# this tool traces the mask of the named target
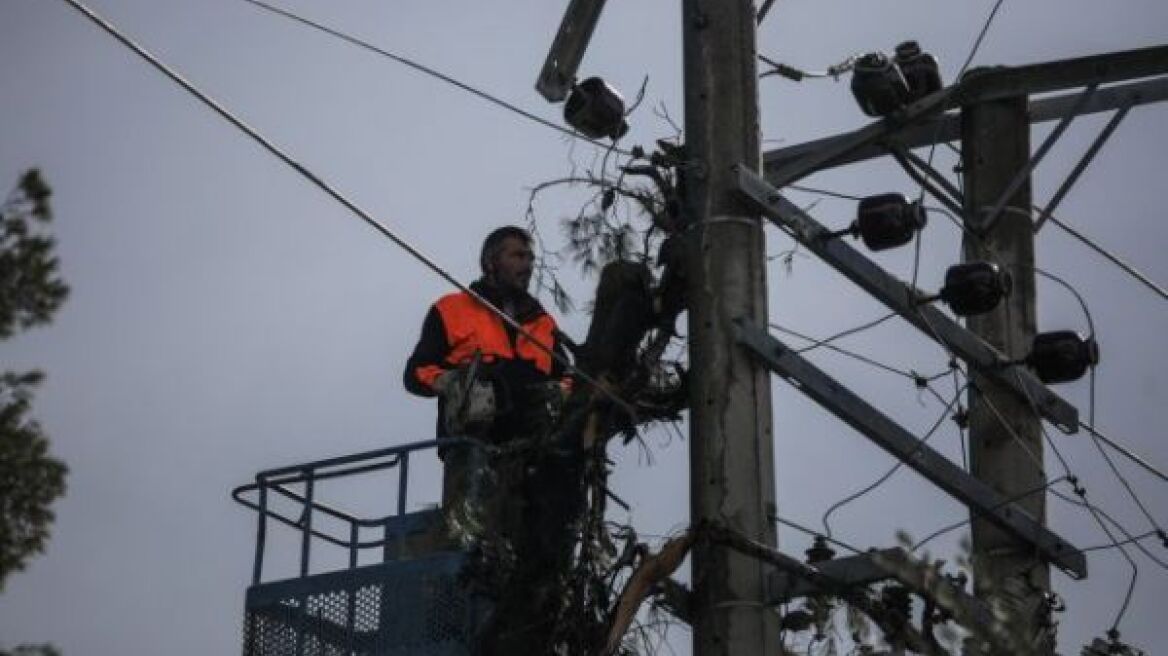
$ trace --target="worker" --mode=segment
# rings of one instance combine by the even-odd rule
[[[532,236],[524,229],[510,225],[493,230],[484,240],[480,254],[481,277],[469,287],[491,305],[464,291],[443,296],[432,306],[424,320],[421,335],[404,371],[404,387],[415,395],[439,398],[438,437],[469,438],[439,451],[444,463],[443,505],[450,531],[470,549],[488,549],[479,572],[492,580],[484,584],[501,592],[495,597],[496,611],[486,625],[482,654],[537,653],[530,645],[548,641],[548,626],[531,628],[525,619],[540,610],[536,604],[550,601],[571,551],[571,522],[566,522],[565,503],[571,508],[578,506],[577,491],[555,492],[569,478],[577,477],[579,456],[551,446],[569,383],[565,376],[565,354],[556,322],[528,292],[533,270]],[[475,445],[517,447],[491,453]],[[488,401],[472,398],[474,390],[485,391]],[[518,330],[498,315],[501,311],[522,329]]]
[[[532,430],[538,419],[539,402],[548,389],[562,391],[570,386],[563,367],[566,360],[555,321],[528,292],[533,270],[532,238],[526,230],[511,225],[494,229],[483,242],[480,254],[481,278],[469,287],[491,305],[485,304],[468,292],[451,293],[439,299],[427,313],[418,342],[406,365],[403,381],[408,392],[425,397],[440,396],[437,437],[453,437],[444,405],[454,383],[472,362],[477,362],[477,377],[493,384],[495,415],[488,428],[476,436],[496,444]],[[501,311],[522,329],[518,330],[497,314]]]

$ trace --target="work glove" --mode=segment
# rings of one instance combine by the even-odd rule
[[[467,368],[458,368],[443,373],[434,380],[432,386],[444,401],[444,415],[443,420],[448,434],[454,436],[472,435],[482,433],[489,429],[495,417],[496,411],[496,402],[493,386],[490,381],[479,379],[471,379],[472,373]]]
[[[440,396],[445,396],[451,388],[452,385],[456,384],[460,377],[458,368],[446,371],[435,378],[431,384],[432,389]]]

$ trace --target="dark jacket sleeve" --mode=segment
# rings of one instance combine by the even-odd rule
[[[403,374],[403,382],[407,391],[418,396],[433,397],[437,394],[431,386],[433,379],[441,372],[450,368],[445,359],[450,350],[442,319],[436,308],[431,307],[424,320],[420,336],[413,352],[407,362]]]
[[[556,379],[560,379],[564,377],[568,374],[568,367],[564,366],[564,362],[572,362],[575,354],[576,345],[567,334],[563,333],[558,327],[553,332],[554,341],[553,350],[559,357],[553,359],[552,370],[550,373],[551,378]]]

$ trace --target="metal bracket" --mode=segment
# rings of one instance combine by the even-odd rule
[[[564,100],[575,81],[577,71],[593,32],[598,22],[605,0],[571,0],[566,11],[536,83],[536,89],[550,102],[558,102]]]
[[[883,156],[886,152],[880,142],[894,139],[909,149],[954,141],[960,138],[960,115],[956,111],[933,117],[924,112],[908,123],[876,122],[852,132],[768,151],[763,154],[764,168],[770,181],[777,186],[783,186],[819,170]],[[1168,101],[1168,78],[1161,77],[1099,89],[1080,111],[1081,115],[1115,110],[1126,104],[1137,105]],[[1032,124],[1062,119],[1081,96],[1081,92],[1030,100],[1029,117]]]
[[[890,548],[816,563],[814,567],[824,576],[843,587],[864,586],[890,579],[895,580],[927,598],[932,598],[956,615],[960,615],[963,624],[978,626],[990,632],[995,623],[995,617],[986,604],[943,578],[932,578],[925,576],[918,566],[911,562],[909,555],[902,548]],[[797,598],[823,591],[823,587],[807,579],[800,570],[786,570],[780,566],[770,574],[771,605],[787,603]]]
[[[856,131],[820,143],[821,147],[807,152],[797,160],[788,161],[772,170],[771,156],[766,157],[767,178],[777,187],[783,187],[816,171],[834,164],[837,160],[864,146],[872,144],[931,114],[944,111],[951,88],[944,88],[910,105],[899,113],[868,125]]]
[[[1075,579],[1085,578],[1087,574],[1086,558],[1083,553],[1047,529],[1017,505],[1007,501],[985,483],[968,474],[882,413],[747,319],[736,319],[738,341],[775,373],[791,382],[802,392],[896,458],[969,508],[975,516],[985,517],[1000,528],[1033,548],[1036,552]]]
[[[873,552],[833,559],[815,563],[814,567],[825,576],[844,587],[865,586],[894,577],[885,569],[876,563]],[[770,604],[777,605],[787,603],[797,598],[809,595],[822,590],[821,586],[814,584],[798,571],[790,571],[780,568],[773,571],[769,578]],[[900,549],[887,549],[880,552],[887,555]]]
[[[888,147],[890,153],[905,172],[932,195],[937,201],[941,203],[958,217],[964,217],[964,198],[963,193],[926,161],[921,159],[909,150],[898,144],[890,143]],[[942,189],[937,188],[930,180],[937,182]]]
[[[1028,182],[1033,171],[1073,121],[1080,113],[1097,89],[1097,84],[1092,84],[1081,93],[1075,103],[1059,122],[1022,169],[1017,172],[987,215],[982,218],[980,208],[975,208],[967,220],[972,222],[975,230],[982,234],[991,229],[1009,202],[1023,185]],[[1029,216],[1030,208],[1023,208]]]
[[[1006,357],[975,334],[962,327],[934,307],[919,303],[926,295],[895,278],[840,239],[824,239],[830,231],[786,199],[760,176],[747,167],[738,165],[738,188],[758,204],[761,210],[773,223],[791,232],[798,241],[853,282],[897,313],[908,322],[967,362],[971,366],[1000,385],[1015,392],[1023,401],[1031,400],[1041,416],[1067,434],[1076,433],[1079,427],[1079,417],[1077,409],[1043,385],[1028,369],[1012,363]]]
[[[1033,230],[1036,234],[1057,207],[1066,194],[1125,117],[1130,110],[1132,106],[1130,101],[1119,108],[1085,153],[1042,211],[1034,225]]]

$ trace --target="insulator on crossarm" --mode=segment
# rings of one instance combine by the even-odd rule
[[[1092,337],[1084,337],[1073,331],[1054,331],[1038,334],[1034,337],[1030,354],[1025,358],[1024,363],[1030,366],[1041,381],[1048,384],[1069,382],[1080,379],[1089,368],[1099,363],[1099,347]]]
[[[879,52],[864,54],[856,61],[851,82],[851,90],[864,113],[873,117],[882,117],[887,116],[906,104],[910,93],[908,85],[900,71],[887,56]]]
[[[614,88],[599,77],[591,77],[574,86],[565,104],[564,117],[569,125],[586,136],[595,139],[605,138],[618,139],[627,133],[629,127],[625,119],[625,104],[623,98]]]
[[[908,96],[908,101],[913,102],[940,90],[943,86],[938,62],[933,55],[923,52],[916,41],[908,40],[896,46],[894,61],[906,82],[909,91]]]

